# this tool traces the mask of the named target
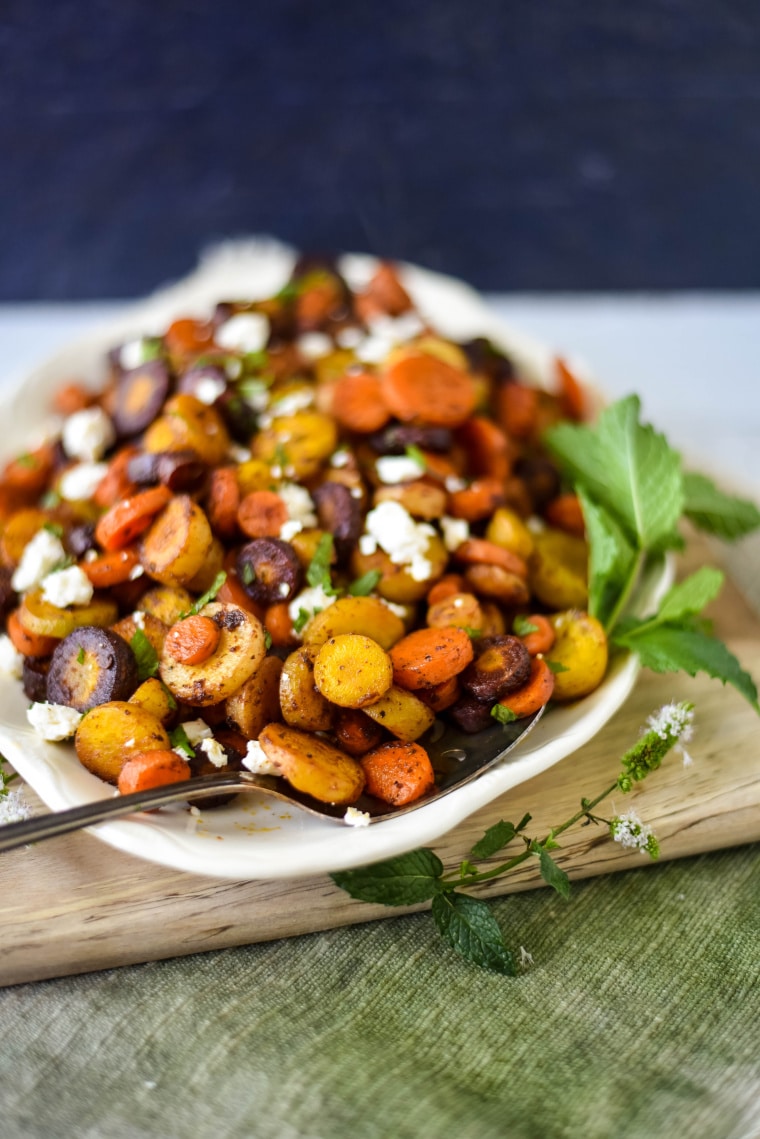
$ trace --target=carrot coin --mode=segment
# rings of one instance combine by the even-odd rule
[[[427,353],[404,355],[391,364],[386,371],[384,392],[387,405],[395,416],[403,421],[418,420],[436,426],[456,427],[464,423],[475,407],[477,396],[475,384],[468,374]]]
[[[122,795],[147,791],[153,788],[190,779],[191,775],[190,764],[173,751],[161,749],[139,753],[130,757],[124,764],[118,776],[118,790]]]
[[[234,538],[238,529],[238,510],[241,500],[237,474],[233,467],[220,467],[213,470],[210,475],[206,501],[206,513],[212,529],[219,536],[225,538]]]
[[[187,617],[178,622],[169,630],[163,648],[178,662],[184,664],[199,664],[208,659],[215,651],[219,643],[221,631],[214,621],[207,617],[195,614]]]
[[[384,390],[380,378],[368,373],[347,374],[337,380],[332,390],[332,413],[339,423],[348,430],[360,433],[370,433],[380,429],[390,420],[390,412],[383,394]]]
[[[456,559],[467,564],[483,564],[500,566],[510,572],[527,579],[528,568],[525,560],[518,555],[507,549],[485,539],[477,538],[471,538],[460,544],[454,554]]]
[[[96,589],[107,588],[121,584],[130,580],[140,564],[139,555],[135,549],[126,548],[107,553],[92,561],[85,561],[81,563],[81,568]],[[134,576],[141,576],[141,572]]]
[[[545,654],[551,650],[555,641],[555,632],[548,618],[542,615],[530,615],[523,619],[535,627],[534,631],[522,635],[521,639],[532,658],[540,653]]]
[[[288,520],[288,510],[284,501],[276,492],[268,490],[257,490],[249,493],[241,500],[237,513],[238,524],[245,535],[251,538],[278,538],[281,528]]]
[[[524,686],[516,691],[510,693],[499,702],[512,711],[517,718],[521,718],[534,714],[548,702],[552,695],[555,682],[554,675],[544,659],[537,657],[532,659],[530,678]]]
[[[400,806],[414,801],[434,786],[435,776],[430,760],[426,752],[420,745],[399,740],[382,745],[364,755],[360,762],[366,779],[365,791],[393,805]]]
[[[158,486],[143,491],[112,506],[110,510],[100,518],[96,526],[95,536],[100,545],[106,550],[116,550],[128,545],[138,536],[149,527],[154,517],[172,498],[172,492],[165,486]]]
[[[394,682],[407,689],[428,688],[440,684],[463,671],[474,657],[471,639],[465,631],[456,627],[420,629],[405,636],[390,650],[394,673]]]

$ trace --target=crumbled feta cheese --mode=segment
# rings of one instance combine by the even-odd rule
[[[314,504],[308,491],[303,487],[295,483],[284,483],[277,492],[284,502],[288,511],[289,521],[299,521],[303,527],[312,527],[317,525],[317,518],[314,508]]]
[[[383,338],[397,344],[406,342],[420,335],[424,330],[424,323],[418,314],[412,310],[395,317],[383,313],[379,313],[371,317],[368,324],[371,335]]]
[[[211,738],[213,734],[212,730],[203,719],[199,718],[198,719],[185,722],[182,725],[188,740],[193,748],[203,740]]]
[[[529,517],[526,522],[526,526],[530,533],[535,534],[543,532],[546,528],[546,524],[542,518],[534,515]]]
[[[93,585],[82,569],[77,566],[73,566],[47,575],[42,582],[42,594],[43,600],[58,608],[63,609],[70,605],[87,605],[92,599],[94,591]]]
[[[445,490],[449,493],[456,493],[467,488],[467,482],[466,480],[456,476],[447,476],[444,481]]]
[[[414,581],[421,582],[429,580],[433,574],[433,565],[428,559],[416,553],[413,557],[409,567],[409,575]]]
[[[327,355],[333,351],[333,343],[331,338],[324,333],[318,332],[309,332],[300,336],[296,342],[296,346],[301,355],[307,359],[312,360],[318,359]]]
[[[200,743],[200,750],[204,752],[211,763],[217,768],[221,768],[227,765],[227,755],[222,745],[216,740],[212,738],[203,738]]]
[[[405,455],[399,456],[384,456],[377,459],[376,464],[376,472],[381,482],[387,485],[391,485],[419,479],[423,472],[417,461]]]
[[[364,534],[360,536],[358,545],[361,553],[366,556],[374,554],[377,549],[377,541],[373,535],[369,534]]]
[[[242,361],[236,358],[232,357],[225,362],[224,369],[225,373],[229,379],[236,380],[241,376],[243,368]]]
[[[129,576],[129,580],[132,581],[136,580],[143,576],[145,571],[143,566],[140,564],[135,564],[130,571]]]
[[[258,740],[250,740],[247,745],[246,753],[242,760],[242,764],[246,769],[255,774],[268,775],[278,775],[280,772],[279,766],[272,761],[265,753]]]
[[[139,367],[146,362],[146,354],[151,343],[143,337],[141,337],[123,344],[119,352],[119,363],[122,369],[126,371],[130,371]]]
[[[290,541],[295,535],[303,530],[303,524],[297,520],[289,520],[282,525],[279,535],[280,539],[286,541]],[[287,586],[285,591],[287,594]]]
[[[215,340],[217,345],[229,351],[239,351],[245,353],[256,353],[265,349],[269,338],[269,319],[261,313],[240,313],[234,316],[217,328],[215,335]]]
[[[462,519],[458,519],[445,515],[441,517],[440,521],[444,542],[447,551],[452,552],[456,550],[459,546],[469,538],[470,534],[468,521]]]
[[[344,349],[351,350],[356,348],[364,338],[364,333],[360,328],[353,326],[347,326],[336,333],[335,339],[339,347]]]
[[[11,677],[15,679],[21,679],[23,672],[24,655],[18,652],[9,637],[5,634],[0,634],[0,673]]]
[[[57,536],[42,527],[34,536],[24,549],[20,561],[13,574],[11,583],[15,592],[23,592],[35,588],[65,556],[64,547]]]
[[[281,582],[278,587],[278,591],[279,595],[283,598],[287,597],[290,588],[287,582]]]
[[[407,620],[409,614],[407,608],[403,605],[395,603],[383,598],[383,604],[392,612],[403,620]]]
[[[333,604],[336,600],[335,596],[328,595],[321,586],[314,586],[301,591],[289,604],[288,610],[292,621],[298,620],[300,610],[304,610],[311,616]]]
[[[393,341],[385,337],[371,335],[364,338],[355,348],[355,353],[358,359],[365,363],[375,364],[383,361],[389,354],[393,347]]]
[[[89,462],[97,462],[115,441],[116,435],[111,419],[100,407],[95,406],[76,412],[65,421],[62,433],[62,441],[65,452],[69,457]]]
[[[88,563],[92,563],[98,559],[100,555],[96,549],[91,548],[85,552],[84,557],[84,561]]]
[[[248,461],[252,458],[252,454],[251,450],[239,444],[232,442],[228,449],[228,457],[235,463],[240,464]]]
[[[366,531],[388,555],[394,564],[405,565],[412,563],[415,557],[426,562],[426,567],[417,562],[417,574],[422,573],[429,566],[432,574],[432,567],[425,557],[429,544],[429,538],[435,535],[434,529],[428,523],[417,523],[399,502],[387,501],[381,503],[368,513],[366,520]],[[417,576],[414,580],[426,580],[426,578]],[[365,552],[360,539],[360,549]]]
[[[314,394],[312,390],[302,389],[287,394],[270,405],[270,412],[273,417],[284,417],[293,415],[313,405],[314,401]]]
[[[208,375],[202,377],[195,383],[194,390],[194,394],[198,400],[207,405],[212,405],[226,391],[226,382],[217,376]]]
[[[73,502],[88,500],[93,496],[98,486],[108,471],[108,465],[104,463],[80,463],[66,471],[61,477],[58,485],[59,493],[64,500]]]
[[[137,610],[133,612],[132,617],[135,627],[143,631],[145,630],[145,620],[146,616],[145,612]]]
[[[342,819],[346,825],[354,827],[364,827],[369,825],[371,817],[369,813],[365,812],[353,807],[348,807]]]
[[[27,711],[27,719],[37,734],[47,741],[54,742],[65,740],[73,736],[82,717],[81,713],[66,705],[43,703],[33,703]]]
[[[347,449],[341,448],[333,453],[330,459],[330,466],[333,468],[338,469],[346,467],[350,460],[350,455]]]
[[[251,381],[239,388],[239,393],[247,405],[257,412],[263,412],[267,409],[270,399],[270,392],[264,381]]]
[[[349,487],[349,492],[351,497],[357,499],[362,499],[363,495],[363,491],[359,486]]]

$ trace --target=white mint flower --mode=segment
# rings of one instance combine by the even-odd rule
[[[21,790],[10,791],[0,797],[0,824],[6,824],[20,822],[30,817],[31,812]]]
[[[652,858],[656,858],[659,852],[659,847],[655,836],[652,827],[644,823],[633,809],[612,819],[610,823],[610,832],[613,839],[625,848],[638,850],[645,854],[649,854]]]
[[[657,733],[661,739],[675,738],[677,742],[674,749],[682,755],[684,767],[692,766],[693,760],[683,745],[692,739],[694,730],[693,724],[694,716],[694,709],[683,703],[670,703],[662,707],[659,711],[648,718],[647,723],[649,728]]]

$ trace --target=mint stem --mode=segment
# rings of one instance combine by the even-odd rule
[[[614,608],[605,625],[605,632],[610,635],[629,600],[631,594],[640,574],[646,555],[645,550],[639,550],[626,582],[618,597]]]

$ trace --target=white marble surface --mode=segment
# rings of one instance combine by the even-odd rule
[[[658,296],[491,296],[494,307],[509,322],[583,363],[594,376],[602,389],[612,398],[635,391],[641,395],[647,416],[696,464],[760,496],[760,295],[694,295]],[[123,311],[125,304],[118,302],[81,304],[0,304],[0,386],[20,381],[26,369],[66,342]]]

